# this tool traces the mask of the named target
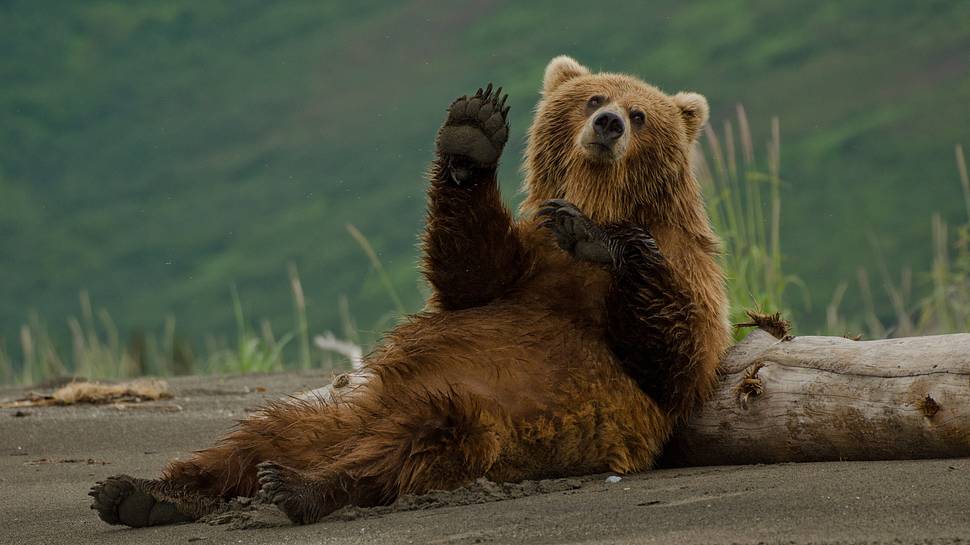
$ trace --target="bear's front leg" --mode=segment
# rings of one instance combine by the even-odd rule
[[[509,212],[502,203],[496,177],[498,162],[508,137],[506,95],[489,85],[471,97],[464,96],[454,101],[449,109],[448,116],[437,137],[437,156],[430,170],[427,225],[423,237],[423,272],[433,289],[431,305],[443,310],[457,310],[484,305],[504,293],[517,282],[528,266],[528,254],[519,237],[518,229]]]
[[[612,272],[613,278],[606,300],[607,334],[612,348],[628,375],[673,417],[686,416],[701,399],[710,379],[701,360],[707,357],[698,327],[697,305],[684,280],[679,278],[662,254],[656,242],[646,228],[628,223],[597,225],[570,203],[558,199],[545,202],[538,213],[543,225],[552,232],[561,248],[578,260],[599,263]]]

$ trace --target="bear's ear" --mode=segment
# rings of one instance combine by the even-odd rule
[[[673,100],[680,110],[686,128],[688,139],[692,142],[696,140],[699,135],[701,129],[708,119],[709,113],[709,108],[708,103],[705,97],[697,93],[691,92],[681,92],[674,95]]]
[[[579,76],[585,75],[591,73],[588,69],[569,56],[563,55],[553,58],[546,67],[543,82],[543,94],[548,95],[560,85],[564,82]]]

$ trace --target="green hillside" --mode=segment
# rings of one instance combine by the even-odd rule
[[[804,332],[817,327],[837,282],[854,279],[857,266],[873,266],[870,234],[877,237],[891,269],[928,269],[931,213],[938,212],[951,222],[963,221],[963,206],[953,155],[954,143],[970,143],[970,3],[877,1],[845,3],[747,1],[592,4],[588,2],[389,2],[135,1],[0,1],[0,335],[14,345],[20,325],[34,309],[66,337],[65,317],[78,312],[77,293],[84,289],[128,331],[159,329],[167,316],[176,315],[180,335],[192,339],[225,334],[234,327],[229,285],[237,285],[248,316],[269,318],[282,331],[293,327],[286,264],[297,264],[306,290],[312,331],[339,328],[337,298],[345,294],[357,323],[366,328],[393,306],[379,279],[344,225],[354,223],[372,243],[408,308],[419,309],[422,300],[416,268],[416,242],[423,216],[423,171],[431,156],[434,133],[451,98],[493,80],[511,93],[513,134],[503,169],[504,192],[513,201],[519,184],[518,163],[544,65],[555,54],[569,53],[594,68],[635,73],[669,91],[691,88],[708,96],[717,128],[743,102],[759,143],[766,140],[771,115],[781,117],[785,268],[807,282],[814,304],[793,317]],[[859,298],[851,291],[844,306],[850,313]]]

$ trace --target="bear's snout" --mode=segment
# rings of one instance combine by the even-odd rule
[[[621,159],[625,154],[629,144],[630,133],[626,118],[618,108],[608,105],[593,113],[587,120],[579,134],[578,143],[584,150],[588,159],[598,163],[610,163]]]
[[[595,133],[599,142],[605,145],[610,146],[623,135],[625,129],[623,119],[615,113],[609,111],[605,111],[598,114],[593,121],[593,125]]]

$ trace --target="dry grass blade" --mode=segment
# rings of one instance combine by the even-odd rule
[[[378,274],[388,294],[394,302],[397,312],[401,315],[407,314],[406,310],[382,264],[377,254],[365,236],[352,224],[347,224],[346,227],[348,231],[357,242],[367,255]]]
[[[957,144],[955,147],[956,160],[960,177],[961,185],[963,189],[968,221],[970,221],[970,177],[968,177],[968,173],[962,145]]]
[[[300,353],[301,367],[308,370],[311,366],[309,331],[306,309],[306,303],[303,289],[298,270],[294,263],[290,263],[288,269],[291,287],[294,303],[294,310],[300,347]]]

